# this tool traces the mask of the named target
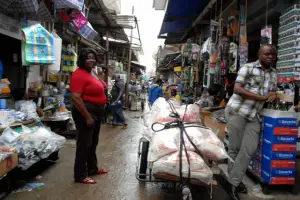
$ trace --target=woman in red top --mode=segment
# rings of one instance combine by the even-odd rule
[[[74,172],[74,177],[76,182],[88,184],[93,184],[97,182],[93,179],[89,178],[88,176],[107,173],[107,171],[98,169],[97,164],[96,148],[98,144],[101,122],[104,112],[106,101],[106,97],[104,89],[107,87],[104,81],[100,80],[93,70],[97,62],[97,56],[95,51],[91,49],[84,49],[79,55],[77,64],[79,68],[72,74],[70,85],[73,105],[72,110],[72,115],[78,132],[75,163]]]

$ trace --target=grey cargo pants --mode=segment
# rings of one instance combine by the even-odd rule
[[[238,114],[230,108],[226,106],[225,112],[225,116],[227,120],[227,127],[229,138],[228,153],[231,158],[236,162],[229,161],[228,166],[228,171],[229,175],[228,180],[231,184],[237,187],[241,182],[244,176],[248,166],[252,158],[256,153],[259,141],[259,135],[261,130],[261,126],[259,121],[256,116],[252,121]]]

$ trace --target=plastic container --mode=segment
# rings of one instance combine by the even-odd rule
[[[0,109],[6,109],[6,99],[0,99]]]

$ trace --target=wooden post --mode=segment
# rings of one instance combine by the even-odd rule
[[[133,32],[133,28],[132,26],[130,37],[129,52],[128,60],[127,73],[128,73],[127,76],[126,91],[125,89],[126,93],[126,105],[128,108],[129,104],[129,88],[130,76],[131,64],[132,48],[132,40]],[[134,15],[134,5],[132,8],[132,15]]]

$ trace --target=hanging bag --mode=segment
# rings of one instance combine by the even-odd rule
[[[78,30],[84,26],[88,23],[88,21],[85,17],[83,13],[81,11],[73,10],[70,15],[71,20],[74,25],[77,29]]]
[[[84,0],[53,0],[53,4],[54,3],[56,8],[59,9],[73,9],[82,10],[82,9],[84,5]]]
[[[22,48],[23,48],[24,61],[23,65],[28,65],[28,63],[33,64],[51,64],[55,63],[54,48],[54,37],[44,28],[39,24],[35,24],[35,25],[22,29],[24,37],[24,40]]]

